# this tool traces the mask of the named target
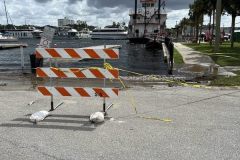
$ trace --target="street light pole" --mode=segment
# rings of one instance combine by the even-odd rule
[[[216,9],[216,25],[215,40],[215,52],[218,52],[219,50],[220,41],[221,35],[220,27],[221,19],[221,12],[222,0],[217,0]]]

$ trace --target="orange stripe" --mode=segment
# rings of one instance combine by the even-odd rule
[[[118,96],[119,89],[112,89],[113,92]]]
[[[37,76],[40,77],[49,77],[41,68],[37,68],[36,71]]]
[[[116,69],[111,69],[107,70],[115,77],[113,78],[119,78],[119,71]]]
[[[43,58],[41,54],[37,51],[35,51],[36,57],[37,58],[39,58],[37,59]]]
[[[58,92],[63,96],[73,96],[63,87],[55,87]]]
[[[73,88],[83,97],[90,97],[90,95],[82,88]]]
[[[99,97],[110,97],[102,90],[104,89],[98,88],[93,88],[93,89]]]
[[[86,78],[86,76],[82,73],[83,72],[79,69],[78,69],[73,68],[69,70],[74,73],[76,76],[76,77],[81,78]]]
[[[109,49],[104,49],[104,51],[110,58],[114,59],[118,59],[119,57],[117,53],[115,52],[113,51],[115,50]]]
[[[81,58],[79,54],[73,49],[67,48],[68,49],[63,49],[73,58]]]
[[[47,48],[49,49],[44,49],[54,58],[61,58],[61,55],[59,54],[58,53],[55,49],[51,48]]]
[[[100,79],[107,78],[97,69],[89,69],[90,72],[95,76],[97,77],[95,78],[102,78]]]
[[[84,50],[91,58],[100,59],[101,57],[92,49],[84,49]]]
[[[57,68],[51,68],[51,70],[58,76],[56,77],[63,78],[67,78],[66,74],[64,72]]]
[[[38,90],[45,96],[51,96],[52,94],[45,88],[47,87],[38,87]]]

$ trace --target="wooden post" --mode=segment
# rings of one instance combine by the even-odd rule
[[[23,71],[24,68],[24,56],[23,49],[23,45],[20,46],[21,62],[21,67]]]

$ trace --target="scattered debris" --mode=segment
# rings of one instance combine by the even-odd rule
[[[104,116],[107,115],[107,111],[114,105],[112,104],[108,106],[105,112],[96,112],[90,115],[90,116],[89,120],[93,123],[100,123],[104,122]],[[111,118],[110,121],[112,119],[113,122],[115,120]]]
[[[6,83],[0,83],[0,86],[3,87],[9,85]]]
[[[47,111],[41,111],[37,112],[31,115],[30,117],[30,121],[36,123],[45,119],[49,114],[49,112]]]
[[[100,123],[104,122],[104,112],[96,112],[92,114],[91,113],[89,120],[93,123]]]
[[[110,118],[110,121],[115,121],[115,119],[114,118]]]
[[[34,104],[35,102],[36,101],[32,101],[28,103],[28,106],[30,106]]]

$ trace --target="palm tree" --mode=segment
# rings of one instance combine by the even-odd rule
[[[214,23],[215,16],[216,4],[217,0],[205,0],[207,1],[206,4],[207,4],[206,8],[205,12],[206,10],[205,15],[206,13],[209,17],[209,35],[211,31],[212,30],[210,42],[210,45],[212,45],[212,41],[213,37],[215,24],[214,25],[215,21]],[[213,14],[213,18],[212,20],[212,16]],[[213,21],[213,25],[212,23]]]
[[[189,19],[194,22],[195,28],[196,28],[195,35],[196,41],[198,41],[199,33],[199,24],[202,23],[202,18],[205,12],[205,8],[206,8],[204,0],[195,0],[193,4],[190,4],[189,9],[190,7],[189,12],[189,17],[190,17]]]
[[[231,31],[231,48],[235,47],[234,46],[234,40],[233,36],[235,28],[235,20],[238,15],[240,15],[240,6],[239,2],[238,2],[235,0],[223,0],[224,11],[225,9],[230,15],[231,13],[232,18]]]

